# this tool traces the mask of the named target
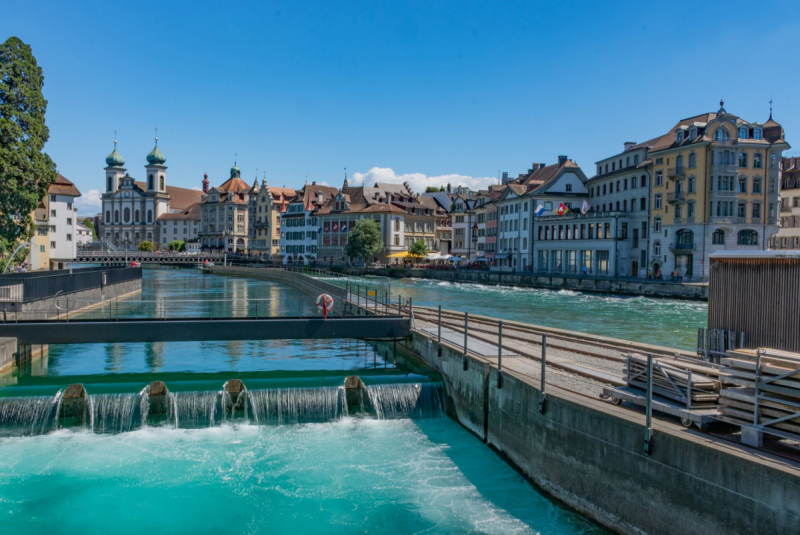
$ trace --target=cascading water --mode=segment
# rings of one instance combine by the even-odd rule
[[[146,422],[149,408],[148,386],[137,394],[110,394],[89,396],[87,400],[89,428],[92,432],[101,433],[113,433],[130,431],[138,427],[146,426]]]
[[[415,419],[444,417],[445,411],[445,403],[441,391],[441,383],[416,383],[414,384],[396,384],[368,385],[366,389],[371,406],[378,419],[411,418]]]
[[[231,399],[228,393],[224,391],[205,391],[203,392],[187,392],[169,393],[168,412],[168,419],[177,428],[193,428],[206,427],[218,425],[226,419],[226,415],[230,412]]]
[[[327,422],[340,420],[348,415],[345,391],[343,387],[320,387],[316,388],[289,388],[247,391],[248,402],[252,411],[252,422],[264,425],[274,425]]]
[[[63,390],[59,390],[55,396],[14,397],[0,398],[0,436],[25,436],[40,435],[56,430],[58,426],[58,420],[57,416],[60,408]]]

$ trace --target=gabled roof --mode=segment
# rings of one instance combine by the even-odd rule
[[[555,164],[542,168],[534,178],[541,182],[531,188],[525,195],[537,195],[546,193],[549,188],[553,185],[564,172],[569,171],[575,171],[581,176],[584,182],[587,180],[581,168],[571,160],[567,159],[562,165]]]
[[[202,191],[177,187],[166,185],[166,193],[170,195],[170,209],[182,210],[187,208],[192,205],[201,201],[203,193]],[[144,182],[134,181],[134,185],[139,188],[142,192],[146,192],[146,185]]]
[[[189,220],[200,221],[201,217],[200,203],[196,203],[181,211],[163,214],[156,219],[160,220]]]
[[[65,195],[77,197],[81,196],[81,194],[75,185],[69,180],[61,174],[57,174],[56,180],[48,186],[48,194]]]

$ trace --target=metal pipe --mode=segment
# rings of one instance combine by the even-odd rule
[[[647,358],[646,396],[646,421],[644,447],[644,451],[645,455],[650,455],[651,451],[652,429],[652,387],[653,365],[653,357],[651,353],[647,353]]]
[[[440,358],[442,355],[442,347],[441,343],[442,343],[441,337],[442,329],[442,307],[440,304],[438,307],[438,348],[437,353]]]

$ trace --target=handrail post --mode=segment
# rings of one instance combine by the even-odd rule
[[[468,312],[464,312],[464,342],[463,346],[464,350],[463,357],[463,369],[465,372],[468,368]]]
[[[541,368],[540,377],[540,394],[539,411],[543,416],[545,413],[546,395],[546,364],[547,342],[547,334],[543,332],[542,337]]]
[[[653,364],[653,357],[651,353],[647,353],[647,358],[646,396],[646,421],[644,443],[644,451],[645,455],[650,455],[651,451],[652,431],[652,386]]]
[[[503,385],[502,366],[502,352],[503,330],[503,323],[501,319],[498,323],[498,367],[497,388],[501,389]]]
[[[438,345],[437,356],[442,357],[442,341],[441,337],[442,331],[442,308],[441,303],[438,307]]]
[[[413,309],[412,298],[409,298],[409,319],[413,321]],[[413,329],[413,324],[412,327]]]

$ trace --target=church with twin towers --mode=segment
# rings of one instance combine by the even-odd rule
[[[181,218],[187,219],[183,224],[188,228],[179,234],[175,226],[175,238],[185,241],[196,238],[197,229],[194,212],[199,212],[199,206],[204,191],[168,186],[166,158],[158,146],[158,140],[156,136],[154,149],[145,157],[144,180],[138,180],[129,174],[125,166],[125,160],[118,150],[116,140],[111,154],[106,158],[105,177],[105,190],[102,196],[102,225],[98,238],[117,247],[135,249],[144,241],[159,244],[173,238],[166,235],[167,226],[182,223]],[[208,188],[206,176],[203,188]]]

